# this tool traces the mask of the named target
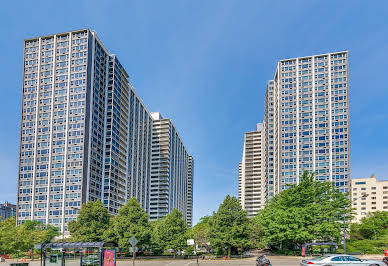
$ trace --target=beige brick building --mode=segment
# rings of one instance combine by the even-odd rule
[[[388,211],[388,180],[384,181],[380,181],[376,179],[374,173],[370,178],[352,179],[351,182],[351,189],[352,207],[356,210],[356,214],[355,219],[358,222],[370,212],[381,211]],[[366,193],[366,197],[362,198]]]

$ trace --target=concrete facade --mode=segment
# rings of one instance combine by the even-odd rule
[[[16,205],[14,204],[8,203],[10,202],[6,202],[2,204],[0,204],[0,221],[11,217],[15,217],[16,215]]]
[[[95,32],[88,29],[74,31],[27,39],[24,43],[22,117],[21,126],[18,183],[17,219],[19,224],[27,220],[35,220],[58,227],[67,233],[67,223],[76,219],[82,203],[100,200],[113,216],[132,197],[136,198],[146,212],[150,213],[151,148],[153,124],[151,115],[130,83],[128,75],[118,59],[105,48]],[[185,215],[192,214],[192,210],[187,213],[186,202],[178,204]],[[175,185],[183,187],[183,183],[173,183],[170,189],[175,189]]]
[[[378,180],[373,174],[370,178],[351,179],[351,194],[352,206],[356,211],[355,220],[358,222],[369,213],[377,211],[388,211],[388,180],[383,181]],[[368,195],[364,198],[363,195]]]
[[[239,165],[239,186],[238,195],[242,208],[248,212],[248,217],[253,217],[257,215],[258,210],[264,206],[263,181],[264,168],[263,159],[264,148],[263,143],[264,139],[263,130],[263,124],[257,124],[255,131],[244,133],[244,142],[242,159]]]
[[[151,181],[150,186],[150,219],[154,220],[165,217],[169,213],[175,208],[181,212],[189,226],[192,226],[193,185],[194,163],[193,158],[188,152],[175,126],[169,118],[163,118],[160,113],[152,113],[153,122],[152,143]]]
[[[349,129],[349,107],[348,58],[347,51],[282,60],[277,63],[274,79],[268,82],[265,100],[264,134],[265,138],[265,186],[264,190],[266,201],[288,187],[289,184],[299,183],[299,178],[304,171],[315,172],[317,180],[332,182],[341,192],[347,192],[350,184]]]

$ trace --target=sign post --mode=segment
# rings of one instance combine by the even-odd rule
[[[199,266],[198,255],[196,251],[196,249],[195,240],[193,239],[188,239],[187,241],[187,245],[190,246],[194,246],[194,252],[196,256],[196,258],[197,266]]]
[[[132,236],[129,241],[129,243],[130,243],[132,247],[133,259],[133,266],[135,266],[135,259],[136,249],[136,245],[138,242],[138,240],[134,237],[136,236]],[[131,252],[131,249],[130,250]]]

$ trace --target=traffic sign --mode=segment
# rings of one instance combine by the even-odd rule
[[[191,246],[195,244],[194,241],[194,239],[188,239],[187,241],[187,245]]]
[[[129,250],[130,253],[137,252],[138,252],[138,247],[130,247]]]
[[[129,241],[129,242],[132,246],[136,246],[136,245],[138,242],[138,240],[133,236],[132,236]]]

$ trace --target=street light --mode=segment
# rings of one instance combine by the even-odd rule
[[[344,226],[343,231],[343,242],[344,250],[344,254],[346,254],[346,212],[344,212],[343,221]],[[351,201],[350,205],[346,207],[350,207],[352,202],[357,200],[360,199],[364,198],[364,199],[370,195],[368,194],[363,194],[362,196]]]

